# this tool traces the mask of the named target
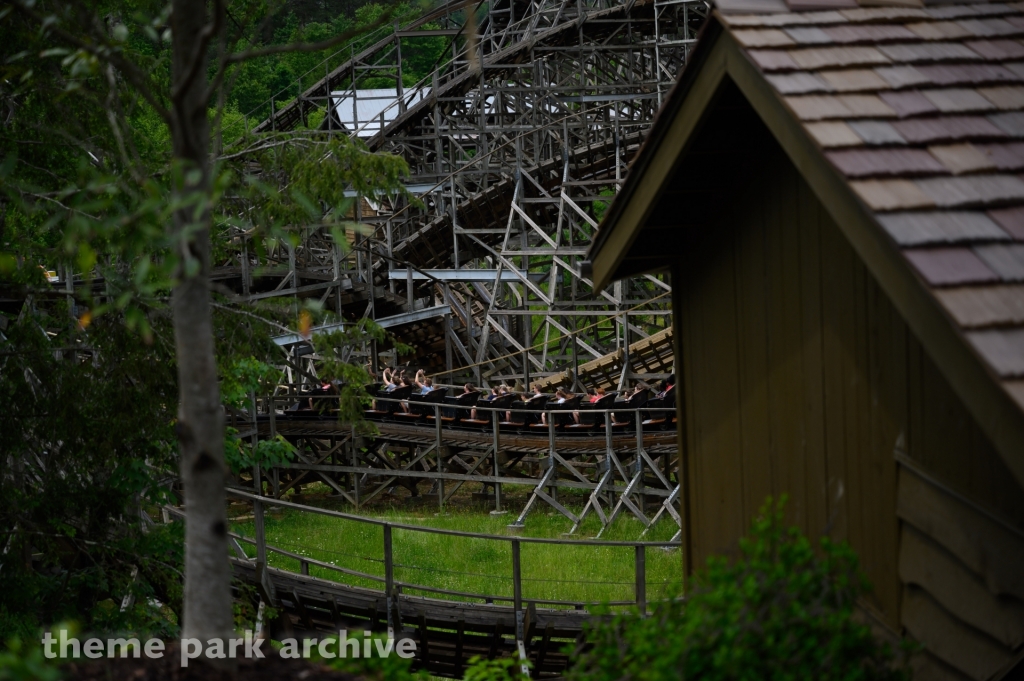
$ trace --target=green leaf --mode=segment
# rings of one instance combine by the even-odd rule
[[[83,243],[78,246],[76,261],[78,271],[85,273],[90,273],[96,264],[97,258],[96,254],[92,247],[87,243]]]

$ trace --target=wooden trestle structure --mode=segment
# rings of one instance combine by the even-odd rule
[[[358,137],[372,150],[399,154],[409,164],[408,190],[420,200],[357,197],[350,218],[364,225],[349,253],[342,253],[323,228],[297,227],[298,247],[285,243],[257,258],[253,232],[234,231],[229,236],[235,247],[217,272],[243,303],[279,296],[314,298],[344,320],[375,319],[415,350],[401,360],[455,383],[513,383],[620,388],[634,379],[657,380],[672,373],[671,342],[662,342],[670,325],[670,286],[664,274],[639,276],[599,292],[584,274],[581,265],[602,211],[618,190],[661,102],[682,66],[708,9],[704,0],[490,0],[471,40],[466,15],[483,5],[463,0],[442,4],[403,26],[382,28],[362,42],[358,53],[347,46],[323,64],[318,82],[275,94],[273,101],[291,100],[253,130],[282,139],[319,115],[321,133]],[[411,86],[403,77],[403,56],[415,51],[421,39],[447,39],[449,47],[431,74]],[[278,338],[298,376],[316,374],[316,358],[305,338]],[[353,351],[377,366],[397,361],[384,349],[370,346]],[[653,364],[634,357],[633,347],[658,346]],[[393,80],[394,90],[381,89],[380,79]]]
[[[502,490],[505,485],[528,486],[532,494],[510,527],[521,527],[538,502],[546,504],[572,522],[568,533],[576,533],[584,519],[593,513],[600,521],[603,531],[625,512],[648,528],[666,514],[679,525],[676,433],[673,408],[630,408],[621,406],[585,412],[593,425],[572,429],[558,423],[558,411],[550,411],[549,424],[519,425],[506,422],[506,409],[440,403],[417,408],[426,412],[409,419],[390,412],[372,423],[375,433],[358,433],[352,426],[341,423],[327,410],[288,411],[296,402],[296,397],[265,399],[255,423],[239,413],[234,423],[244,437],[267,438],[282,436],[297,448],[295,462],[259,472],[261,490],[277,500],[300,485],[320,481],[357,509],[387,491],[404,491],[410,496],[421,496],[420,485],[429,486],[426,495],[436,497],[440,509],[466,484],[479,485],[485,499],[493,500],[495,512],[503,512]],[[559,490],[582,490],[587,500],[582,511],[573,511],[559,500]],[[378,397],[379,405],[399,402]],[[476,419],[469,422],[469,409],[476,409]]]
[[[410,167],[407,189],[420,200],[357,196],[349,217],[363,227],[350,233],[355,247],[345,253],[322,226],[293,226],[297,239],[256,242],[264,234],[227,225],[219,236],[222,255],[210,275],[226,302],[256,308],[267,299],[292,299],[296,315],[302,300],[313,299],[336,317],[313,333],[372,318],[414,351],[400,358],[376,343],[344,350],[350,361],[414,366],[450,383],[541,385],[543,389],[598,387],[621,389],[636,380],[657,381],[673,373],[670,289],[666,274],[642,275],[597,291],[582,269],[585,255],[603,211],[619,189],[665,95],[681,69],[707,11],[705,0],[489,0],[474,40],[467,40],[467,14],[484,4],[459,0],[438,6],[403,26],[381,28],[357,51],[347,46],[323,65],[323,77],[311,86],[275,94],[273,102],[296,98],[253,130],[283,144],[315,112],[324,115],[321,133],[357,137],[372,150],[400,155]],[[275,339],[290,383],[308,385],[318,381],[318,358],[307,338],[288,333]],[[602,467],[624,478],[598,443],[556,449],[556,455],[574,461],[570,479],[556,484],[597,485]],[[424,38],[449,40],[448,49],[429,76],[413,86],[404,83],[402,58]],[[503,475],[515,477],[550,448],[545,435],[528,434],[521,445],[501,447]],[[66,296],[73,312],[80,288],[88,284],[102,298],[105,281],[62,269],[50,295]],[[479,443],[446,435],[445,451],[455,451],[453,467],[435,463],[435,473],[471,475],[459,464]],[[375,441],[416,451],[423,438],[386,423]],[[373,117],[359,120],[360,102],[376,107]],[[392,96],[379,88],[380,78],[395,79]]]

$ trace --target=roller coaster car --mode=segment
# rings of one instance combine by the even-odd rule
[[[325,387],[320,386],[299,392],[297,396],[298,401],[284,411],[289,415],[307,418],[317,418],[321,415],[327,414],[338,407],[337,401],[326,399],[332,396],[337,396],[337,390],[332,386]]]
[[[569,424],[575,423],[571,413],[579,408],[582,395],[577,395],[560,404],[550,402],[545,405],[545,411],[549,412],[548,417],[549,422],[553,422],[557,430]],[[546,431],[549,427],[547,423],[540,422],[530,424],[529,428],[534,431]]]
[[[414,394],[410,396],[408,402],[409,408],[409,412],[399,411],[394,412],[394,416],[397,420],[407,422],[416,422],[434,413],[433,404],[443,403],[449,389],[442,387],[433,389],[425,394]]]
[[[644,406],[650,397],[650,393],[647,389],[635,394],[625,401],[617,401],[612,407],[620,407],[631,410],[639,409]],[[628,431],[635,428],[635,423],[632,419],[633,415],[629,413],[612,413],[612,425],[613,431]]]
[[[545,394],[540,395],[536,395],[524,402],[513,402],[510,406],[510,419],[499,423],[500,427],[505,430],[512,429],[519,429],[528,426],[532,423],[539,422],[539,412],[543,411],[548,402],[552,396]]]
[[[468,418],[471,413],[469,407],[475,406],[482,394],[478,391],[468,393],[464,393],[455,398],[449,397],[442,401],[452,406],[442,409],[440,418],[443,424],[448,425],[455,425],[461,422],[463,418]],[[435,415],[431,413],[426,416],[428,421],[435,422]]]
[[[364,410],[365,417],[372,420],[383,420],[400,409],[398,400],[408,399],[411,395],[414,388],[413,386],[402,386],[390,392],[382,391],[378,391],[376,396],[397,401],[375,401],[373,410]]]
[[[603,410],[612,407],[618,392],[611,392],[602,396],[596,401],[592,403],[584,403],[580,405],[580,422],[568,425],[565,431],[575,433],[585,433],[603,427],[604,423],[603,413],[595,413],[595,410]]]
[[[652,428],[663,429],[669,428],[676,420],[673,413],[665,411],[657,411],[655,412],[644,412],[643,426]],[[645,407],[652,408],[674,409],[675,405],[675,392],[674,388],[667,392],[663,398],[655,398],[646,402]]]
[[[512,394],[507,394],[488,401],[481,400],[476,405],[493,409],[498,409],[507,410],[511,404],[516,395]],[[477,427],[485,429],[492,424],[492,412],[486,411],[481,411],[476,415],[480,418],[472,419],[463,419],[462,424],[466,426]],[[501,421],[503,415],[499,415],[499,421]]]
[[[604,426],[604,414],[599,412],[613,407],[620,393],[614,392],[609,392],[602,396],[596,401],[587,405],[583,405],[581,409],[586,410],[581,412],[581,422],[590,423],[599,426]]]

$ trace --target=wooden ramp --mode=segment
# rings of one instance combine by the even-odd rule
[[[663,374],[671,372],[674,364],[672,326],[628,346],[628,373],[637,375],[642,379],[644,374]],[[616,388],[620,383],[625,365],[626,353],[621,348],[600,358],[579,365],[579,379],[584,383],[595,387]],[[545,392],[561,387],[570,387],[573,381],[569,370],[535,381]]]
[[[519,655],[515,609],[507,605],[462,602],[398,593],[391,601],[391,615],[389,619],[389,600],[383,591],[350,586],[324,579],[268,567],[265,571],[273,587],[276,606],[283,612],[270,628],[271,638],[338,636],[338,630],[387,632],[390,624],[396,639],[411,638],[416,644],[416,666],[438,676],[461,678],[469,659],[477,655],[492,659]],[[531,678],[559,678],[569,663],[563,649],[581,638],[584,624],[591,616],[586,610],[539,608],[529,604],[523,610],[523,650],[531,665]],[[256,563],[238,558],[232,558],[236,578],[254,586],[258,584]]]

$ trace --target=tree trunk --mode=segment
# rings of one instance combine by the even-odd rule
[[[207,48],[200,44],[204,30],[209,32],[211,18],[205,0],[173,0],[171,23],[172,31],[172,134],[175,182],[174,199],[180,203],[173,222],[180,262],[172,302],[180,392],[178,433],[186,510],[184,617],[181,637],[203,640],[229,637],[233,630],[224,483],[226,472],[223,457],[224,420],[219,392],[210,300],[209,276],[211,255],[209,198],[211,185],[209,151],[209,124],[205,90],[207,86]]]

